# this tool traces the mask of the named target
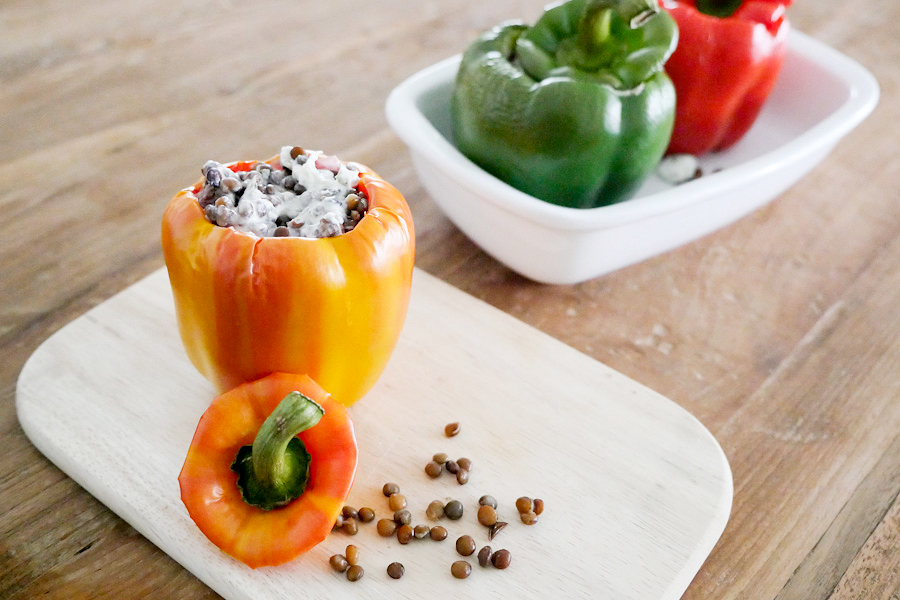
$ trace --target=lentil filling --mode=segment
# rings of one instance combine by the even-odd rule
[[[308,151],[298,147],[284,146],[276,163],[257,162],[247,171],[234,171],[226,165],[210,160],[201,169],[205,182],[197,192],[198,201],[210,223],[261,237],[287,237],[320,238],[333,237],[351,231],[365,214],[368,208],[368,199],[364,191],[358,187],[360,174],[358,166],[352,163],[343,163],[333,156],[327,156],[318,151]]]

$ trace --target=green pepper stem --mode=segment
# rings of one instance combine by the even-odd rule
[[[238,484],[246,502],[267,510],[286,504],[300,496],[305,489],[308,476],[310,457],[302,441],[296,435],[316,425],[324,415],[324,408],[308,397],[296,391],[286,395],[261,426],[252,445],[243,447],[231,468],[238,473]]]
[[[660,11],[660,8],[657,0],[607,0],[603,3],[617,11],[622,18],[627,22],[631,28],[635,28],[639,27],[643,24],[651,17]]]

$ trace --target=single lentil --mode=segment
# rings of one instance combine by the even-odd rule
[[[468,562],[463,560],[459,560],[452,563],[451,568],[451,573],[455,578],[460,579],[464,579],[468,577],[471,573],[471,566]]]
[[[444,503],[439,500],[433,500],[428,506],[426,510],[426,515],[429,519],[433,520],[437,520],[443,517],[445,512],[444,509]]]
[[[347,578],[349,581],[353,582],[357,581],[363,577],[364,573],[364,569],[359,565],[351,565],[346,572]]]
[[[476,546],[474,539],[469,535],[461,535],[456,542],[456,549],[459,554],[463,556],[469,556],[475,552]]]
[[[533,499],[533,511],[536,515],[540,515],[544,509],[544,500],[537,498]]]
[[[470,471],[472,466],[472,462],[469,458],[461,457],[456,462],[460,469],[464,469]]]
[[[379,535],[383,537],[390,537],[395,533],[398,526],[396,522],[392,519],[382,518],[376,524],[376,529]]]
[[[452,460],[448,460],[444,466],[448,472],[452,474],[456,474],[459,469],[457,462]]]
[[[446,425],[444,430],[446,437],[453,437],[459,434],[460,430],[460,422],[454,422]]]
[[[398,492],[390,495],[389,500],[389,506],[391,510],[396,512],[401,509],[406,508],[407,504],[407,500],[406,497]]]
[[[429,535],[431,529],[428,525],[420,524],[415,526],[414,527],[414,537],[417,539],[423,539]]]
[[[468,470],[461,468],[460,467],[456,474],[456,479],[459,485],[465,485],[469,480],[469,474]]]
[[[451,500],[445,504],[444,508],[445,516],[452,520],[458,520],[463,516],[464,510],[463,504],[457,500]]]
[[[388,498],[392,495],[401,491],[398,484],[388,482],[390,483],[385,483],[382,489],[383,495]]]
[[[489,535],[489,539],[493,540],[496,535],[504,528],[508,525],[508,522],[499,521],[490,527]]]
[[[393,562],[387,566],[387,574],[393,579],[400,579],[404,575],[405,571],[404,565],[399,562]]]
[[[494,567],[498,569],[506,569],[510,564],[511,560],[511,556],[509,551],[505,549],[501,549],[493,553],[491,557],[491,562]]]
[[[410,523],[412,516],[409,510],[405,509],[401,509],[394,513],[394,521],[399,525],[405,525]]]
[[[408,524],[405,524],[400,526],[397,530],[397,538],[400,543],[406,545],[412,539],[414,535],[414,531],[413,527]]]
[[[436,526],[431,528],[429,535],[432,540],[437,541],[443,541],[448,537],[448,533],[447,529],[442,526]]]
[[[348,560],[344,556],[339,554],[335,554],[329,558],[329,563],[333,570],[339,573],[344,573],[348,568],[350,566]]]
[[[479,505],[484,506],[490,506],[495,509],[498,507],[498,503],[494,497],[490,495],[484,495],[478,501]]]
[[[485,546],[480,549],[477,556],[478,562],[481,567],[486,567],[491,562],[492,550],[490,546]]]
[[[426,464],[425,468],[425,472],[429,477],[434,478],[438,478],[441,474],[443,469],[441,464],[433,460]]]
[[[352,544],[346,546],[344,557],[346,558],[346,560],[350,565],[354,565],[358,564],[359,554],[359,548]]]
[[[342,529],[346,534],[351,535],[356,535],[358,531],[358,523],[356,519],[353,518],[349,518],[344,520],[342,527]]]
[[[358,516],[358,511],[354,508],[350,506],[344,506],[342,509],[341,514],[344,519],[352,518],[356,519]]]
[[[477,515],[477,519],[480,524],[489,527],[493,525],[497,522],[497,514],[495,508],[489,505],[481,505],[478,510]]]
[[[358,511],[358,519],[363,522],[366,523],[373,521],[375,517],[375,512],[372,508],[368,507],[361,507]]]
[[[523,513],[531,511],[533,507],[533,502],[531,498],[524,496],[517,499],[515,504],[517,509],[519,513]]]
[[[433,461],[441,465],[447,462],[448,458],[448,454],[440,452],[433,455]]]
[[[534,525],[538,521],[538,517],[536,513],[532,511],[528,511],[520,514],[520,519],[523,524],[530,525]]]

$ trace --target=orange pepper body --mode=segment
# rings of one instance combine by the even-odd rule
[[[179,478],[182,499],[191,517],[203,533],[220,549],[251,567],[274,566],[292,560],[325,539],[330,532],[350,490],[356,471],[358,451],[353,426],[345,408],[307,376],[275,373],[260,380],[242,385],[216,398],[201,417]],[[286,506],[268,511],[252,506],[243,500],[232,465],[241,447],[252,444],[261,425],[284,397],[292,391],[299,391],[324,407],[324,415],[319,423],[299,435],[311,457],[309,477],[304,494]]]
[[[162,245],[173,293],[181,338],[191,362],[221,392],[273,372],[307,373],[346,406],[358,400],[375,384],[393,351],[406,317],[414,261],[415,237],[410,209],[399,191],[363,166],[359,185],[369,198],[369,210],[352,231],[335,237],[319,239],[256,237],[208,222],[195,196],[201,184],[178,193],[165,209],[162,226]],[[246,162],[231,164],[233,170],[248,170],[256,163]]]

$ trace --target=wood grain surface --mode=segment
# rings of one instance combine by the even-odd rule
[[[77,6],[46,0],[11,0],[0,4],[0,215],[0,440],[0,597],[18,600],[36,598],[213,598],[217,595],[59,471],[28,442],[16,419],[14,402],[17,374],[40,343],[68,322],[162,265],[158,225],[163,206],[176,191],[194,180],[206,159],[266,158],[280,145],[296,143],[368,164],[405,193],[416,219],[418,267],[485,301],[663,394],[693,413],[720,440],[734,472],[735,494],[731,519],[719,543],[683,597],[687,599],[900,599],[900,266],[900,4],[893,0],[822,0],[796,3],[788,10],[795,27],[859,61],[877,77],[883,95],[873,114],[839,144],[821,165],[781,197],[738,223],[665,255],[580,285],[551,287],[526,281],[489,258],[443,217],[418,182],[404,147],[387,126],[382,107],[389,91],[407,76],[464,48],[477,33],[507,18],[536,19],[544,0],[331,2],[273,2],[257,6],[228,1],[98,0]]]

